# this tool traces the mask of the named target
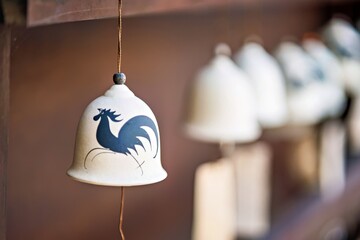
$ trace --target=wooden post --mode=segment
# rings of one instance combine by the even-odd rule
[[[10,31],[10,27],[4,26],[0,26],[0,240],[6,240],[6,187],[7,173],[8,145],[8,127],[9,105],[9,92],[10,58],[10,48],[11,44]]]

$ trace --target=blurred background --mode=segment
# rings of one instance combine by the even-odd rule
[[[30,27],[13,26],[11,41],[9,159],[7,165],[7,240],[31,239],[42,240],[72,239],[76,240],[119,239],[118,224],[120,193],[119,188],[96,186],[75,182],[64,174],[72,162],[77,124],[84,109],[90,101],[104,93],[112,84],[112,76],[116,69],[117,37],[117,19],[112,18]],[[194,185],[196,169],[202,164],[215,161],[223,156],[218,144],[193,140],[184,134],[183,127],[187,109],[188,93],[198,72],[214,57],[214,47],[220,42],[225,42],[235,54],[250,36],[256,35],[265,49],[271,54],[275,53],[284,39],[301,45],[305,33],[314,32],[322,40],[324,28],[335,14],[346,21],[356,30],[356,24],[360,17],[360,1],[269,1],[262,0],[255,3],[228,4],[217,7],[209,7],[125,17],[123,21],[123,70],[127,76],[127,84],[132,91],[152,108],[158,120],[162,142],[162,163],[169,175],[165,181],[150,186],[126,188],[124,228],[127,239],[185,240],[193,238],[194,222]],[[244,148],[259,141],[265,143],[271,151],[269,170],[268,230],[260,236],[233,236],[238,239],[358,239],[360,230],[360,181],[359,152],[352,150],[347,122],[357,97],[345,89],[344,109],[335,116],[322,118],[310,124],[287,124],[275,130],[264,130],[259,138],[249,143],[237,144]],[[321,158],[320,149],[322,128],[335,119],[345,129],[343,157],[346,179],[340,193],[324,201],[321,195],[319,162]],[[306,141],[311,142],[310,147],[305,146],[305,157],[296,153]],[[359,49],[355,48],[348,58],[357,59]],[[344,54],[335,51],[331,50],[341,60]],[[280,64],[282,73],[286,72],[284,64]],[[356,63],[354,73],[360,68]]]

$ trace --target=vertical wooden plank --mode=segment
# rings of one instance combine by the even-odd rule
[[[8,127],[9,105],[9,92],[10,58],[10,27],[4,26],[0,26],[0,240],[6,240],[6,186],[7,172],[8,144]]]

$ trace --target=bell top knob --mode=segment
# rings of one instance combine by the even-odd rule
[[[113,80],[116,85],[121,85],[125,84],[126,80],[126,75],[124,73],[120,72],[119,73],[115,73],[113,76]]]
[[[218,43],[220,44],[217,44],[214,50],[215,55],[224,55],[230,57],[231,55],[231,49],[228,44],[222,43]]]

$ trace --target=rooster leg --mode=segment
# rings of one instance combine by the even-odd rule
[[[145,162],[144,160],[137,168],[140,168]]]
[[[132,155],[130,154],[131,157],[135,160],[138,165],[138,168],[142,169],[141,170],[141,175],[143,175],[143,170],[141,166],[143,164],[139,164],[138,160]]]
[[[116,154],[116,152],[109,151],[107,152],[102,152],[95,155],[91,160],[92,161],[98,156],[102,154],[111,153],[112,154]]]
[[[84,168],[87,169],[86,164],[87,159],[90,153],[96,150],[110,150],[107,148],[94,148],[90,150],[87,154],[84,161]]]

